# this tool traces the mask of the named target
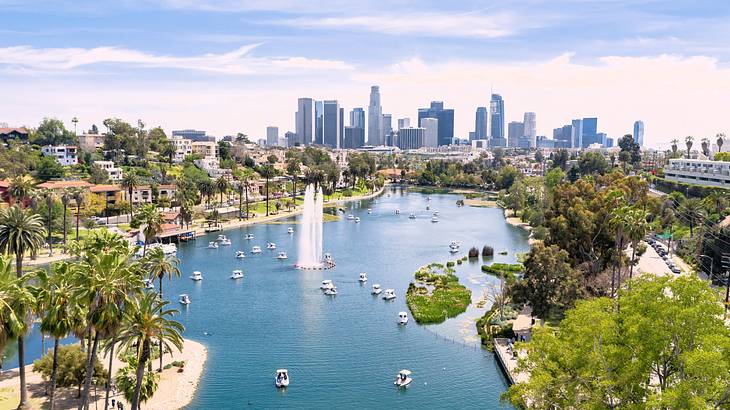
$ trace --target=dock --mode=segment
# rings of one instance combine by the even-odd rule
[[[502,369],[510,384],[522,383],[528,381],[529,375],[525,373],[517,371],[518,361],[510,349],[509,346],[510,339],[504,338],[493,338],[494,352]]]

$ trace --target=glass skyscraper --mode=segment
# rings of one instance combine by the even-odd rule
[[[432,101],[429,108],[422,108],[418,110],[418,122],[420,125],[422,118],[434,118],[438,120],[438,145],[451,145],[454,137],[454,109],[444,109],[442,101]]]
[[[644,132],[644,125],[643,121],[639,120],[635,121],[633,129],[633,136],[634,140],[639,146],[643,146]]]
[[[488,119],[489,115],[486,107],[478,107],[476,111],[475,126],[474,139],[481,140],[488,138]]]
[[[332,148],[340,148],[340,132],[341,128],[340,121],[341,117],[339,104],[337,100],[328,100],[323,102],[323,144]]]
[[[502,98],[499,94],[492,94],[490,104],[490,120],[491,124],[490,141],[490,145],[494,147],[506,147],[505,129],[504,102]]]

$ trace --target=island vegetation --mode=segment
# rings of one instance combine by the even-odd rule
[[[420,324],[432,324],[439,323],[463,313],[471,302],[471,291],[462,285],[451,267],[446,267],[441,264],[433,263],[419,269],[415,274],[415,282],[410,283],[406,295],[406,302],[416,322]]]

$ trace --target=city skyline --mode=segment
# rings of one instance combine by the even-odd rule
[[[265,3],[228,0],[191,2],[181,0],[73,3],[0,0],[0,9],[7,18],[0,41],[0,86],[14,97],[2,106],[0,122],[34,127],[46,115],[69,122],[76,115],[81,130],[112,116],[133,122],[139,118],[168,130],[198,128],[219,136],[241,132],[263,138],[267,126],[278,126],[281,133],[293,131],[297,97],[309,96],[319,101],[335,98],[343,108],[367,107],[369,86],[379,84],[383,110],[395,118],[416,118],[417,109],[436,99],[454,110],[454,135],[465,139],[474,128],[475,107],[487,106],[492,92],[505,98],[505,122],[522,121],[524,112],[538,113],[536,134],[551,137],[553,129],[576,118],[599,117],[602,130],[613,139],[632,132],[634,121],[647,123],[644,145],[668,148],[670,139],[687,136],[711,137],[730,128],[730,121],[722,110],[730,104],[730,95],[717,91],[730,88],[729,52],[722,39],[727,38],[727,25],[717,24],[730,14],[730,5],[706,1],[665,4],[618,1],[538,3],[484,6],[480,1],[446,5],[435,2],[402,2],[384,7],[382,2],[366,1],[345,10],[330,2],[319,2],[308,7],[284,0]],[[574,36],[591,26],[590,36]],[[679,99],[692,100],[694,104],[680,104]],[[368,53],[354,52],[368,46]]]

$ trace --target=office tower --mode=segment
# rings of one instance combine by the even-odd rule
[[[344,113],[344,108],[340,107],[339,110],[339,126],[338,143],[337,147],[339,148],[342,146],[344,138],[344,130],[345,126]]]
[[[606,140],[605,147],[608,148],[612,148],[614,145],[614,139],[610,137],[607,137]]]
[[[402,119],[398,119],[398,129],[406,128],[410,127],[410,119],[408,118],[400,118]]]
[[[602,147],[606,147],[607,139],[607,134],[603,133],[597,133],[596,143],[600,144]]]
[[[592,144],[596,143],[601,144],[598,134],[597,129],[597,118],[592,117],[590,118],[582,118],[582,135],[581,148],[585,148]]]
[[[392,147],[396,147],[398,144],[398,132],[394,130],[389,133],[386,137],[385,142],[384,140],[384,145]]]
[[[553,138],[555,141],[555,148],[570,148],[572,145],[573,125],[569,124],[562,127],[556,128],[553,131]]]
[[[200,130],[188,129],[183,130],[172,130],[172,137],[179,137],[183,138],[188,139],[195,142],[208,141],[215,141],[215,137],[210,136],[206,136],[206,131]]]
[[[524,136],[528,138],[530,142],[530,148],[536,148],[536,113],[532,112],[525,112],[523,121],[524,127]]]
[[[297,134],[293,132],[289,131],[285,133],[284,139],[285,144],[281,146],[291,147],[295,146],[295,145],[297,138]]]
[[[344,139],[343,143],[342,148],[350,149],[354,149],[362,147],[365,143],[364,139],[365,137],[365,131],[363,127],[359,127],[348,126],[344,128]]]
[[[327,100],[323,102],[323,145],[333,148],[340,148],[340,129],[341,131],[340,122],[340,108],[337,100]]]
[[[434,118],[438,120],[438,132],[437,143],[439,146],[452,144],[454,136],[454,109],[444,109],[442,101],[432,101],[430,107],[431,108],[420,108],[418,111],[418,122],[420,125],[422,118]]]
[[[323,144],[323,105],[322,101],[315,101],[314,105],[315,109],[315,132],[314,136],[313,143],[321,145]]]
[[[582,141],[583,133],[583,123],[581,119],[573,119],[572,122],[572,132],[571,139],[572,143],[571,148],[576,148],[580,149],[583,145]]]
[[[504,102],[502,98],[499,94],[492,94],[490,104],[490,121],[491,125],[490,132],[490,145],[494,147],[505,147],[507,143],[505,136],[504,123],[505,119],[504,114]]]
[[[278,142],[279,137],[278,136],[279,132],[278,131],[278,127],[272,126],[268,126],[266,129],[266,137],[267,145],[270,146],[274,146],[278,145],[279,140]]]
[[[295,116],[296,144],[304,145],[308,145],[312,144],[315,130],[315,121],[314,102],[312,98],[298,98],[298,109]]]
[[[508,146],[511,147],[515,147],[515,148],[519,146],[519,141],[525,134],[525,128],[523,123],[514,121],[513,122],[509,122],[508,127]]]
[[[489,116],[488,111],[486,107],[477,107],[476,114],[475,125],[474,138],[470,137],[470,141],[474,139],[479,140],[488,139],[488,120]]]
[[[350,113],[350,126],[354,127],[365,128],[365,111],[361,108],[354,108]]]
[[[634,142],[639,143],[637,144],[641,147],[643,146],[644,132],[644,125],[643,121],[639,120],[634,122],[633,133]]]
[[[384,132],[382,121],[382,109],[380,99],[379,86],[372,86],[371,88],[370,99],[368,109],[368,136],[367,134],[368,144],[374,146],[383,145],[383,141],[382,137]]]
[[[390,114],[383,114],[382,117],[382,127],[383,137],[381,141],[385,142],[386,136],[390,134],[389,133],[393,131],[392,122],[392,115]]]
[[[420,120],[420,127],[424,129],[423,142],[424,147],[438,147],[438,120],[434,118],[424,118]]]
[[[398,147],[403,150],[412,149],[417,149],[423,147],[424,132],[424,128],[418,127],[419,128],[409,127],[410,128],[398,129]]]

